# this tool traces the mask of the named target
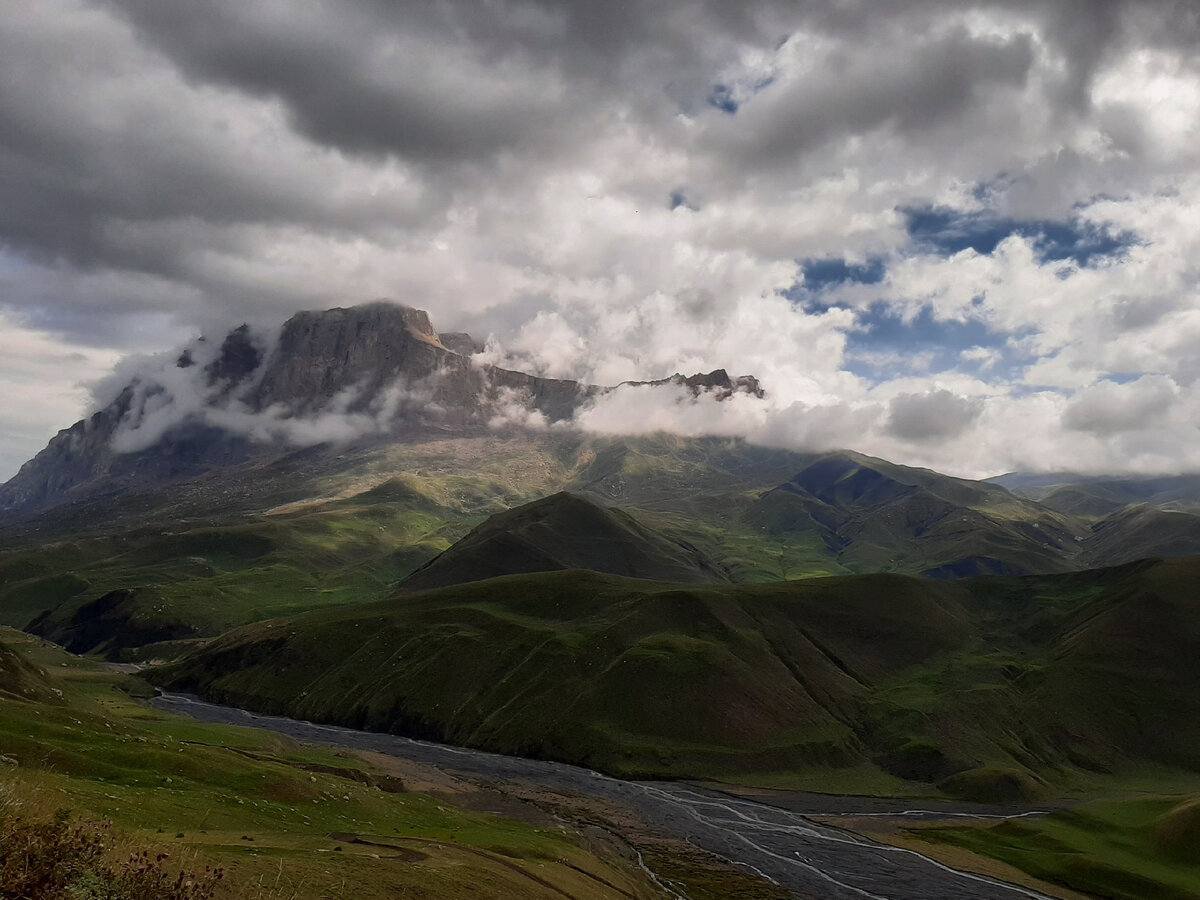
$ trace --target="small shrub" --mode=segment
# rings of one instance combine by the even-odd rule
[[[10,813],[7,804],[0,825],[0,842],[4,847],[0,870],[0,898],[7,900],[173,900],[210,900],[223,876],[223,870],[206,867],[203,872],[168,871],[164,864],[169,856],[165,853],[150,854],[146,849],[132,854],[122,862],[114,863],[108,859],[113,850],[110,823],[82,823],[71,825],[69,810],[58,810],[50,822],[36,823]]]
[[[103,840],[109,825],[86,827],[80,825],[73,827],[69,824],[69,810],[58,810],[49,823],[33,823],[18,815],[10,815],[7,808],[0,824],[0,841],[4,849],[0,870],[0,893],[5,898],[25,898],[39,900],[63,897],[69,884],[86,875],[104,854]]]

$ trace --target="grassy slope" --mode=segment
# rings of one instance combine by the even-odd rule
[[[132,681],[30,637],[4,632],[2,647],[43,670],[36,676],[52,696],[38,703],[0,694],[0,735],[3,739],[5,812],[47,819],[59,806],[112,821],[127,846],[169,851],[175,863],[223,865],[229,873],[223,895],[260,898],[350,895],[366,898],[415,895],[431,897],[660,897],[631,859],[567,829],[542,827],[455,807],[453,796],[397,792],[396,782],[356,756],[296,744],[263,732],[204,724],[147,710],[124,693]],[[350,833],[387,845],[387,849],[328,837]],[[697,896],[712,896],[700,883]]]
[[[1120,900],[1193,900],[1200,895],[1200,842],[1190,810],[1200,805],[1200,795],[1170,795],[1098,800],[1039,819],[1013,820],[989,827],[945,827],[920,829],[921,838],[951,844],[1006,862],[1034,876],[1093,896]],[[1191,829],[1187,844],[1172,843],[1172,827],[1185,816]]]
[[[405,591],[425,590],[511,574],[574,569],[585,569],[630,577],[681,583],[728,582],[728,574],[687,541],[675,541],[623,511],[603,506],[581,495],[562,492],[491,517],[456,544],[405,579],[402,586]]]
[[[1080,524],[990,484],[953,478],[929,470],[901,466],[853,453],[834,453],[821,456],[785,483],[763,495],[747,512],[747,518],[773,535],[817,533],[844,566],[853,571],[890,571],[919,572],[941,569],[944,576],[1010,572],[1048,572],[1069,570],[1077,538],[1087,532]]]
[[[710,774],[860,765],[864,754],[853,727],[870,685],[915,662],[955,648],[968,632],[954,588],[897,576],[869,576],[756,586],[685,587],[574,572],[500,578],[343,610],[330,610],[233,631],[162,676],[176,687],[196,689],[236,704],[281,711],[312,719],[338,719],[357,726],[401,731],[502,751],[566,759],[621,773]]]
[[[728,506],[728,494],[763,487],[795,465],[795,455],[721,441],[641,440],[633,452],[622,442],[550,435],[439,439],[345,451],[345,456],[302,454],[233,474],[206,476],[155,497],[121,497],[80,510],[70,510],[4,532],[0,554],[0,623],[22,628],[48,610],[53,624],[66,625],[79,607],[113,590],[138,588],[138,621],[144,625],[181,625],[208,636],[235,625],[325,606],[387,597],[390,586],[455,542],[486,517],[573,485],[590,485],[608,494],[613,474],[632,496],[653,504],[685,485],[703,485],[707,493],[696,495],[694,511],[702,515]],[[727,547],[719,529],[676,512],[674,537],[705,528],[710,550],[760,579],[773,577],[781,548],[759,551],[751,535],[737,535]],[[601,471],[610,456],[621,460],[612,471]]]
[[[1078,543],[1063,518],[998,489],[846,453],[819,457],[751,446],[738,441],[658,436],[622,440],[555,433],[422,439],[413,443],[302,451],[274,461],[206,475],[152,496],[129,495],[50,513],[36,521],[0,530],[0,623],[22,627],[49,610],[46,633],[63,639],[77,608],[114,590],[137,589],[131,621],[141,630],[210,636],[232,626],[316,608],[382,599],[394,584],[456,541],[489,516],[567,488],[625,508],[642,525],[694,546],[740,583],[873,571],[919,572],[949,564],[948,574],[1006,570],[1004,559],[1038,571],[1063,567],[1062,553],[1107,559],[1131,542],[1152,551],[1159,530],[1131,516]],[[1194,528],[1185,516],[1175,546],[1187,548]]]
[[[1022,800],[1060,791],[1138,759],[1199,771],[1200,684],[1191,662],[1200,654],[1200,609],[1187,586],[1200,577],[1200,561],[1166,561],[1072,576],[986,579],[951,585],[902,576],[852,576],[763,585],[684,587],[573,572],[515,576],[256,625],[230,633],[161,675],[167,682],[232,704],[383,730],[393,729],[479,747],[570,760],[616,772],[720,777],[752,783],[814,787],[833,772],[841,789],[931,791],[984,800]],[[1160,691],[1163,676],[1180,683],[1179,692]]]

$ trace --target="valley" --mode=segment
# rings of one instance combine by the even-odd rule
[[[423,312],[385,305],[303,314],[287,324],[272,353],[260,352],[234,331],[205,365],[181,357],[162,384],[133,383],[109,407],[64,432],[0,490],[0,623],[6,631],[4,752],[17,759],[19,795],[49,815],[45,796],[63,793],[157,846],[129,804],[158,812],[194,808],[143,780],[181,775],[158,750],[137,761],[113,746],[179,728],[159,721],[123,691],[213,723],[177,748],[193,772],[214,764],[210,752],[242,761],[194,785],[210,806],[232,812],[219,840],[188,843],[196,859],[244,860],[236,830],[297,878],[345,877],[357,885],[379,875],[373,863],[352,875],[311,862],[318,852],[405,860],[439,871],[435,897],[491,885],[495,896],[1200,897],[1200,858],[1195,857],[1195,798],[1200,797],[1200,510],[1193,480],[1015,474],[978,482],[846,451],[757,446],[736,437],[598,434],[578,427],[573,417],[622,390],[478,367],[469,335],[438,335]],[[437,794],[435,827],[381,797],[348,797],[358,811],[324,821],[311,841],[280,828],[300,808],[277,809],[275,825],[232,807],[270,798],[252,789],[259,764],[303,770],[383,790],[389,770],[406,771]],[[722,370],[634,385],[696,408],[753,401],[770,388]],[[305,445],[248,430],[352,428],[344,438]],[[270,728],[337,752],[263,743],[216,726]],[[163,420],[180,382],[202,391],[202,406]],[[342,744],[379,754],[329,774]],[[325,802],[280,774],[283,794]],[[386,876],[415,886],[428,872]]]
[[[489,784],[507,784],[506,791],[555,796],[558,803],[580,803],[579,797],[597,799],[631,809],[642,821],[639,827],[681,838],[801,896],[848,898],[868,894],[894,900],[909,900],[933,896],[954,900],[984,900],[1026,897],[1045,900],[1040,892],[971,872],[953,870],[910,851],[861,839],[776,806],[735,798],[701,786],[677,783],[615,780],[589,770],[552,763],[490,754],[341,728],[331,728],[285,718],[247,714],[237,709],[203,703],[182,695],[164,694],[152,702],[157,708],[182,712],[205,721],[239,724],[276,731],[314,743],[363,748],[433,764],[462,777],[486,778]],[[690,893],[686,877],[670,881],[666,891]],[[839,798],[826,798],[827,808],[839,806]]]
[[[90,827],[100,836],[106,859],[117,872],[128,855],[146,850],[171,872],[223,868],[222,896],[266,898],[353,893],[368,898],[417,892],[430,897],[661,897],[630,847],[602,834],[588,833],[518,801],[508,801],[425,767],[394,767],[345,750],[308,745],[260,731],[207,724],[151,710],[143,701],[155,693],[132,678],[29,637],[4,632],[5,683],[0,702],[3,719],[3,806],[5,891],[18,875],[17,838],[21,821],[48,822],[57,809],[71,809],[72,827]],[[12,659],[21,659],[22,680],[12,679]]]

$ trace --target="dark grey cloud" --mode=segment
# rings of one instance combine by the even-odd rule
[[[888,128],[919,139],[957,126],[995,92],[1023,84],[1033,51],[1028,30],[999,37],[936,26],[958,3],[942,2],[816,4],[752,4],[538,3],[306,2],[166,4],[149,0],[108,0],[98,3],[46,3],[19,8],[0,28],[0,240],[31,258],[164,276],[219,294],[234,288],[194,261],[196,248],[243,240],[239,225],[293,226],[318,234],[386,237],[388,227],[424,234],[439,226],[439,213],[464,198],[492,191],[498,177],[521,189],[604,135],[615,115],[629,115],[649,142],[678,140],[671,117],[681,109],[695,109],[725,69],[749,54],[767,54],[803,28],[835,44],[822,70],[769,87],[709,140],[687,144],[699,179],[714,172],[737,181],[743,167],[777,158],[793,162],[815,146]],[[1077,100],[1100,61],[1130,40],[1184,43],[1196,32],[1196,14],[1183,4],[1132,14],[1127,3],[979,3],[978,10],[1043,28],[1042,38],[1063,50],[1064,96]],[[313,159],[324,153],[392,158],[409,167],[405,199],[340,198],[327,182],[337,161]],[[272,133],[269,113],[252,101],[279,105],[283,131]]]
[[[1016,34],[1003,40],[973,36],[961,27],[930,39],[904,45],[893,45],[871,54],[836,53],[827,69],[792,77],[786,85],[769,87],[741,113],[743,120],[727,129],[731,140],[730,150],[747,166],[779,161],[792,162],[815,146],[853,136],[866,137],[881,129],[938,140],[935,130],[948,123],[959,128],[963,115],[983,106],[989,92],[1023,87],[1033,59],[1032,38],[1027,34]]]
[[[455,165],[484,163],[503,153],[521,153],[541,160],[588,138],[586,122],[620,105],[645,114],[662,113],[665,106],[694,106],[708,91],[717,69],[739,45],[769,45],[787,35],[769,4],[648,4],[630,0],[609,3],[555,2],[443,3],[312,0],[299,4],[245,4],[233,0],[177,5],[144,0],[111,0],[111,7],[127,17],[145,42],[167,55],[188,78],[280,101],[295,128],[308,138],[348,153],[395,156],[439,170]]]
[[[52,3],[19,9],[0,26],[0,241],[30,257],[88,268],[107,267],[185,278],[176,253],[155,244],[140,246],[131,233],[141,226],[192,222],[192,231],[175,225],[175,248],[195,247],[196,226],[303,223],[304,227],[327,232],[359,232],[430,215],[420,192],[405,205],[342,201],[311,177],[329,172],[317,153],[286,155],[271,146],[268,124],[246,114],[233,97],[205,96],[182,91],[171,71],[157,64],[122,27],[93,13],[69,28],[62,27]],[[212,228],[206,241],[237,240]]]
[[[169,55],[189,78],[217,83],[283,102],[297,130],[321,143],[357,153],[388,154],[446,164],[550,138],[562,100],[557,73],[517,54],[480,44],[456,32],[455,23],[464,9],[433,4],[398,4],[394,7],[309,2],[294,6],[224,2],[179,5],[127,0],[115,5],[130,17],[142,38]]]
[[[917,442],[929,442],[946,440],[966,431],[982,413],[983,405],[979,400],[963,397],[943,388],[922,393],[907,393],[898,395],[890,402],[887,426],[888,433],[903,440]]]

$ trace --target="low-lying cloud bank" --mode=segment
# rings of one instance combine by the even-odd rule
[[[93,407],[104,407],[123,394],[128,407],[112,437],[111,448],[116,453],[138,452],[153,447],[182,425],[195,424],[215,427],[257,443],[296,447],[344,443],[372,435],[387,434],[404,422],[436,420],[443,410],[434,401],[435,377],[411,382],[399,378],[368,396],[365,383],[346,386],[315,409],[298,412],[282,402],[259,408],[251,398],[279,335],[261,330],[250,339],[258,348],[260,361],[255,371],[233,384],[213,374],[221,350],[218,343],[200,339],[171,354],[129,358],[94,389]]]
[[[1195,385],[1185,391],[1164,375],[1128,383],[1104,382],[1073,397],[1049,390],[1015,396],[997,392],[972,391],[972,385],[947,380],[947,386],[905,391],[892,384],[866,391],[859,400],[783,402],[769,392],[762,400],[743,394],[717,404],[672,388],[622,388],[601,398],[577,417],[576,424],[586,430],[609,434],[641,434],[663,431],[684,435],[717,435],[742,438],[765,445],[815,451],[844,448],[965,477],[982,478],[1006,472],[1068,470],[1089,473],[1163,473],[1200,470],[1196,423],[1200,418],[1200,394]]]
[[[664,432],[687,436],[721,436],[792,449],[814,451],[845,448],[969,477],[983,477],[1013,470],[1034,471],[1065,468],[1085,472],[1167,472],[1200,465],[1195,436],[1200,397],[1195,384],[1184,387],[1167,375],[1150,375],[1127,381],[1101,380],[1083,390],[1068,393],[1049,389],[1014,393],[1009,385],[993,385],[961,376],[926,379],[898,379],[872,386],[859,381],[854,398],[823,392],[818,382],[788,381],[780,391],[766,378],[764,397],[741,391],[719,400],[715,391],[697,391],[680,384],[623,384],[588,399],[570,421],[549,422],[520,392],[505,388],[485,407],[481,422],[491,429],[575,429],[605,435],[640,435]],[[146,450],[185,422],[213,426],[257,443],[301,447],[387,435],[414,424],[437,424],[447,412],[434,401],[437,375],[412,384],[399,379],[368,397],[360,384],[345,387],[316,408],[298,412],[279,402],[258,409],[250,399],[276,337],[265,331],[253,335],[264,363],[234,388],[209,374],[219,351],[217,342],[198,340],[177,352],[124,361],[95,391],[96,404],[107,404],[128,384],[129,409],[114,436],[112,447],[119,454]],[[474,362],[481,367],[505,353],[493,338]]]

